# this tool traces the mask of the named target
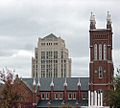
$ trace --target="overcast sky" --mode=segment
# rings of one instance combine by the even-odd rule
[[[37,44],[38,37],[43,37],[52,33],[57,36],[62,38],[65,40],[66,46],[69,50],[70,56],[72,59],[72,76],[88,76],[89,70],[88,65],[89,67],[89,20],[91,11],[95,13],[96,19],[96,24],[97,28],[106,28],[106,14],[109,10],[112,16],[113,36],[113,61],[116,68],[120,63],[120,13],[119,15],[120,7],[120,0],[0,0],[0,69],[7,66],[9,68],[15,69],[16,73],[17,73],[22,77],[31,77],[31,58],[34,54],[34,49]]]

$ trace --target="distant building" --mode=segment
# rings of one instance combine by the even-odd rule
[[[43,38],[39,38],[38,43],[37,49],[36,47],[35,50],[35,57],[32,58],[32,77],[37,77],[39,76],[41,78],[50,78],[55,77],[53,78],[62,77],[71,77],[71,59],[69,58],[69,54],[68,50],[65,46],[65,44],[64,40],[59,37],[57,37],[53,34],[51,34]]]
[[[114,71],[113,67],[112,52],[112,31],[111,20],[111,16],[108,11],[107,16],[107,21],[106,28],[102,29],[97,29],[96,26],[95,16],[92,14],[91,13],[90,24],[90,31],[89,29],[90,37],[90,61],[89,74],[90,76],[89,85],[90,83],[89,88],[91,92],[97,91],[95,92],[102,92],[107,91],[113,89],[113,85]],[[103,97],[104,101],[103,105],[107,105],[106,101],[105,101],[108,97],[103,94]],[[94,93],[92,97],[96,96],[95,95]],[[95,103],[90,103],[93,104],[95,105]],[[92,99],[91,101],[93,102]]]

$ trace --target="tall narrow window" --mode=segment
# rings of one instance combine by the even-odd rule
[[[41,59],[45,59],[45,51],[41,51]]]
[[[111,58],[111,50],[112,49],[108,48],[108,55],[107,53],[108,57],[108,60],[112,59]]]
[[[63,98],[63,94],[61,92],[59,95],[59,99],[62,100]]]
[[[58,94],[56,92],[55,96],[55,100],[58,100]]]
[[[97,60],[97,44],[95,44],[94,47],[94,60]]]
[[[58,51],[54,51],[54,58],[58,58]]]
[[[46,100],[50,99],[49,98],[49,94],[47,92],[46,94]]]
[[[61,58],[63,58],[63,51],[61,51]]]
[[[76,93],[74,91],[73,96],[74,101],[76,98]]]
[[[43,96],[41,96],[43,101],[45,99],[45,97],[44,93],[40,94]]]
[[[99,66],[98,72],[100,80],[101,79],[103,78],[103,70],[101,66]]]
[[[69,93],[68,96],[69,100],[73,99],[72,98],[72,93]]]
[[[106,52],[107,52],[106,49],[107,51],[106,44],[104,44],[104,59],[105,61],[107,57],[105,56],[107,55]]]
[[[102,44],[99,44],[99,60],[102,60]]]

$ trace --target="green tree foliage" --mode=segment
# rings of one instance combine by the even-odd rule
[[[110,92],[110,103],[112,107],[116,108],[120,108],[120,69],[117,69],[117,73],[115,78],[114,81],[114,90]]]

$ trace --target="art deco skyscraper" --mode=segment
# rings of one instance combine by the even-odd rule
[[[32,77],[38,77],[39,75],[40,79],[42,77],[46,78],[51,77],[71,77],[71,59],[69,58],[69,54],[68,50],[65,46],[65,44],[64,40],[59,37],[54,36],[56,35],[51,34],[43,38],[39,38],[38,43],[37,49],[36,47],[35,50],[35,57],[32,57]]]

